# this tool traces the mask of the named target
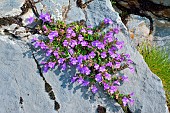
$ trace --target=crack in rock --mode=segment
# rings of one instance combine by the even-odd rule
[[[82,9],[86,8],[90,2],[94,1],[95,0],[90,0],[84,3],[83,4],[82,0],[77,0],[76,2],[77,6],[81,8]]]
[[[71,5],[70,0],[69,1],[69,5],[67,6],[63,6],[62,9],[63,9],[62,13],[63,21],[65,21],[67,17],[68,13],[71,8]]]
[[[22,11],[20,15],[18,15],[10,17],[6,17],[0,18],[0,28],[2,25],[7,26],[5,25],[10,25],[14,23],[20,25],[18,26],[23,26],[22,20],[21,16],[28,12],[29,9],[33,9],[32,10],[36,17],[40,17],[39,16],[36,6],[35,8],[35,5],[37,3],[41,1],[39,0],[36,2],[32,1],[34,0],[25,0],[25,2],[21,8]]]
[[[31,49],[33,58],[34,59],[37,65],[37,66],[39,73],[43,80],[45,84],[45,90],[48,94],[50,99],[53,100],[54,100],[54,110],[58,111],[60,108],[60,104],[55,100],[56,98],[53,90],[51,85],[47,82],[41,70],[41,68],[36,58],[35,57],[35,56],[32,50]]]
[[[22,104],[23,104],[23,98],[21,96],[20,99],[19,103]]]
[[[95,0],[90,0],[84,3],[83,4],[82,0],[78,0],[76,1],[77,7],[80,7],[82,9],[85,16],[86,21],[85,19],[86,22],[87,20],[87,13],[85,9],[88,5],[90,3]]]
[[[97,112],[100,113],[106,113],[106,108],[102,106],[98,105]]]

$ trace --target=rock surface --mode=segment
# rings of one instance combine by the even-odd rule
[[[22,11],[21,8],[21,6],[26,2],[23,0],[1,0],[0,3],[0,18],[5,17],[13,17],[17,15],[20,15]]]
[[[150,23],[149,19],[145,18],[146,17],[141,17],[137,15],[130,14],[128,18],[126,19],[127,21],[126,25],[128,29],[129,33],[130,31],[130,36],[134,41],[134,45],[137,46],[144,42],[145,41],[152,41],[153,39],[152,40],[153,36],[151,35],[150,34]]]
[[[41,69],[39,68],[39,64],[43,57],[38,53],[32,53],[33,49],[29,47],[26,43],[20,40],[16,40],[10,36],[2,36],[1,34],[0,39],[0,63],[3,65],[0,65],[0,81],[2,84],[0,90],[1,102],[0,106],[1,112],[6,113],[55,113],[57,110],[61,113],[97,113],[96,108],[100,105],[105,107],[108,113],[123,113],[122,109],[114,100],[110,100],[102,91],[94,96],[94,95],[89,92],[87,88],[83,88],[76,84],[70,84],[69,80],[71,76],[73,76],[75,72],[75,68],[73,67],[69,70],[61,72],[58,68],[45,74],[41,73]],[[131,59],[135,62],[135,73],[131,74],[129,70],[125,70],[121,73],[126,73],[129,78],[129,82],[122,85],[120,89],[121,93],[128,93],[135,92],[135,97],[134,95],[135,103],[133,106],[129,106],[130,111],[133,113],[168,113],[167,106],[165,100],[165,93],[163,89],[162,83],[160,79],[150,71],[148,67],[142,58],[142,57],[133,46],[131,46],[132,41],[130,38],[126,28],[123,24],[117,12],[113,12],[113,9],[110,4],[110,0],[96,0],[92,2],[84,9],[82,9],[76,6],[76,2],[73,0],[64,0],[67,2],[60,2],[49,0],[49,4],[50,3],[54,2],[59,4],[68,8],[68,9],[65,13],[65,18],[66,22],[76,21],[83,19],[87,22],[88,25],[98,25],[105,17],[109,18],[113,20],[115,24],[119,24],[121,28],[121,32],[116,36],[119,40],[123,40],[125,42],[125,46],[121,52],[129,53],[131,55]],[[44,2],[43,3],[48,9],[52,10],[50,6]],[[14,40],[9,40],[12,38]]]

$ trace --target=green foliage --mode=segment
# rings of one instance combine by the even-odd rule
[[[145,42],[146,43],[144,43],[140,46],[138,47],[138,51],[142,54],[144,59],[153,73],[157,75],[162,80],[166,94],[167,99],[167,103],[170,110],[170,62],[169,55],[167,54],[165,49],[163,49],[159,48],[154,45],[152,46],[149,44]]]

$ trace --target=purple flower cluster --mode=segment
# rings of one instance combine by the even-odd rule
[[[42,12],[39,17],[39,19],[43,21],[43,23],[46,22],[51,22],[51,17],[49,13],[43,14]]]
[[[119,93],[118,88],[124,81],[128,81],[128,77],[125,75],[121,75],[115,76],[118,72],[126,68],[129,68],[131,72],[134,72],[134,68],[130,65],[134,63],[130,58],[130,54],[125,54],[118,52],[124,45],[124,41],[117,41],[119,40],[113,36],[120,31],[118,28],[113,29],[103,34],[100,30],[97,35],[91,26],[85,27],[80,26],[78,27],[74,25],[70,24],[64,28],[66,30],[62,34],[60,28],[56,28],[56,30],[48,28],[44,25],[42,28],[44,35],[48,36],[48,40],[38,40],[35,36],[32,40],[32,44],[33,42],[35,48],[40,48],[45,51],[45,55],[49,58],[47,62],[42,62],[43,68],[43,72],[47,72],[49,69],[53,69],[57,66],[60,66],[63,71],[67,68],[67,65],[76,66],[77,72],[71,79],[71,83],[77,82],[83,86],[89,86],[93,94],[99,91],[98,86],[103,86],[104,90],[111,96],[118,95]],[[130,98],[132,95],[128,96],[130,97],[126,96],[120,98],[124,107],[129,103],[133,104],[134,100]],[[51,17],[48,13],[40,15],[39,19],[43,21],[43,24],[47,22],[51,22]],[[105,18],[103,23],[107,25],[109,24],[113,24],[112,20]],[[62,26],[62,24],[57,26]]]

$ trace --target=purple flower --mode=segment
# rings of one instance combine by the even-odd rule
[[[116,58],[117,56],[118,55],[112,52],[108,51],[110,55],[112,58]]]
[[[97,64],[95,64],[94,67],[97,71],[99,69],[99,65]]]
[[[76,33],[73,31],[71,34],[72,37],[76,37]]]
[[[127,62],[127,64],[132,64],[134,62],[130,59],[128,59]]]
[[[80,54],[77,58],[78,63],[81,64],[83,60],[83,55]]]
[[[45,65],[46,63],[47,62],[43,61],[39,64]]]
[[[80,84],[82,84],[84,81],[85,80],[81,77],[76,81]]]
[[[112,62],[108,62],[106,65],[106,66],[111,67],[113,66]]]
[[[125,54],[126,58],[130,58],[130,54],[126,54],[126,56]]]
[[[109,90],[110,93],[112,94],[117,91],[117,86],[111,86]]]
[[[107,57],[106,52],[102,52],[101,54],[101,58],[106,58]]]
[[[36,41],[34,45],[35,48],[38,48],[39,47],[41,43],[38,41]]]
[[[49,69],[48,64],[45,64],[43,68],[43,72],[46,73],[47,73],[48,69]]]
[[[41,13],[39,17],[39,19],[40,19],[44,22],[42,23],[47,22],[51,22],[51,19],[50,14],[46,13],[46,14]]]
[[[116,51],[117,50],[116,46],[112,46],[111,49],[112,51]]]
[[[131,105],[135,104],[134,103],[134,100],[130,98],[129,100]]]
[[[54,51],[53,53],[56,58],[59,59],[59,56],[58,51]]]
[[[97,40],[92,42],[91,41],[92,46],[97,47],[99,49],[104,49],[105,48],[104,44]]]
[[[91,41],[92,46],[96,47],[99,41],[97,40],[92,42]]]
[[[86,33],[86,31],[83,27],[81,30],[82,33]]]
[[[116,63],[115,67],[118,68],[120,68],[121,64],[120,62],[116,62]]]
[[[88,44],[88,42],[86,41],[82,41],[81,44],[83,46],[87,46]]]
[[[111,88],[110,87],[107,83],[103,83],[104,87],[104,90]]]
[[[69,41],[65,40],[64,39],[63,46],[68,46],[68,42]]]
[[[88,30],[88,34],[91,34],[92,36],[93,32],[92,30]]]
[[[53,68],[55,67],[56,62],[49,62],[48,65],[48,67]]]
[[[65,59],[63,58],[59,58],[58,62],[59,64],[63,64]]]
[[[73,55],[74,54],[74,50],[73,49],[69,49],[68,52],[71,54],[69,55]]]
[[[83,69],[85,74],[88,75],[89,75],[91,71],[88,67],[84,66]]]
[[[95,77],[95,79],[97,82],[101,82],[102,80],[102,76],[100,72],[99,75],[98,73]]]
[[[120,86],[120,82],[117,80],[113,82],[115,83],[114,84],[118,85],[119,86]]]
[[[90,58],[94,58],[96,55],[94,51],[93,51],[88,55]]]
[[[71,83],[73,83],[79,78],[77,76],[73,76],[71,79]]]
[[[107,41],[108,39],[108,42],[113,42],[113,38],[112,37],[108,37]]]
[[[70,59],[70,63],[73,65],[76,65],[77,63],[77,62],[76,58],[71,57]]]
[[[129,68],[132,74],[133,72],[134,74],[135,69],[133,67],[129,67]]]
[[[134,96],[134,92],[133,91],[130,95],[130,97]]]
[[[50,40],[51,43],[54,39],[54,37],[58,37],[58,32],[56,31],[51,31],[48,36],[48,37]]]
[[[122,42],[118,41],[116,42],[116,46],[119,50],[120,49],[123,47],[124,43],[124,41],[120,41]]]
[[[120,30],[120,27],[117,26],[117,27],[112,30],[116,33],[114,34],[118,34]]]
[[[105,78],[108,80],[111,80],[111,74],[110,74],[106,72],[105,74]]]
[[[88,25],[87,28],[93,28],[92,25]]]
[[[34,22],[34,17],[29,17],[27,20],[28,24],[30,24]]]
[[[46,46],[44,42],[41,42],[40,47],[41,49],[46,50],[48,48],[47,45]]]
[[[47,29],[46,25],[43,25],[44,33],[47,33],[48,31],[48,27]]]
[[[122,78],[123,81],[128,81],[128,77],[125,75],[123,75]]]
[[[105,18],[104,21],[105,24],[113,24],[113,21],[111,19]]]
[[[87,81],[84,80],[82,84],[82,86],[87,86],[91,83],[88,81]]]
[[[105,49],[105,45],[104,44],[100,42],[99,44],[98,42],[97,48],[100,49]]]
[[[106,66],[101,66],[99,69],[100,72],[104,72],[106,70],[105,67]]]
[[[87,60],[88,56],[89,55],[84,55],[83,58],[83,60]]]
[[[70,34],[66,34],[66,38],[71,38],[71,35]]]
[[[91,88],[92,92],[92,93],[96,93],[98,90],[96,86],[94,85],[93,84]]]
[[[67,33],[70,34],[73,32],[72,28],[70,26],[67,30]]]
[[[78,38],[79,41],[83,41],[84,37],[81,35],[79,35]]]
[[[38,38],[34,37],[31,41],[32,43],[38,41]]]
[[[129,101],[130,100],[126,97],[123,97],[122,102],[123,102],[123,106],[126,106]]]
[[[77,44],[77,41],[75,40],[71,40],[70,45],[73,49]]]
[[[66,63],[65,63],[61,66],[63,71],[64,70],[66,69]]]
[[[51,49],[46,52],[46,56],[50,56],[53,51]]]

